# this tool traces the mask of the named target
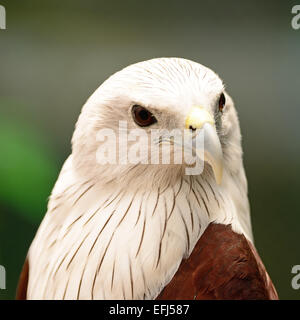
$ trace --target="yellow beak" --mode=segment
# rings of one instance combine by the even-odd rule
[[[218,135],[215,126],[215,122],[212,116],[207,110],[200,106],[192,107],[186,119],[185,126],[186,130],[187,129],[204,131],[204,159],[212,168],[214,173],[217,184],[221,184],[223,172],[223,158],[222,149]],[[199,149],[199,153],[195,150],[198,155],[202,154]]]

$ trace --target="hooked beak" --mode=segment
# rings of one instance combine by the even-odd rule
[[[203,160],[209,164],[212,168],[217,184],[221,184],[222,180],[223,170],[223,155],[221,146],[219,138],[215,127],[215,123],[214,119],[211,115],[207,110],[200,106],[192,107],[186,119],[185,128],[188,129],[192,139],[196,139],[200,132],[204,134],[204,153],[202,148],[201,150],[196,148],[195,150],[200,159],[204,156]]]

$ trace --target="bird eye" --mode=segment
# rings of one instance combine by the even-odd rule
[[[223,110],[225,106],[226,101],[224,93],[223,92],[220,96],[218,106],[220,112],[223,112]]]
[[[132,108],[132,113],[135,123],[142,127],[150,126],[151,125],[157,122],[157,120],[153,114],[149,111],[143,107],[138,105],[134,105]]]

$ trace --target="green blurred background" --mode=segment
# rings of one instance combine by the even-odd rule
[[[291,267],[300,263],[299,237],[300,225],[299,195],[300,161],[299,125],[300,113],[299,97],[300,85],[300,32],[291,28],[291,7],[298,3],[294,1],[145,1],[137,0],[33,1],[0,1],[7,11],[7,30],[0,30],[0,262],[7,271],[7,290],[0,290],[0,299],[14,299],[18,277],[28,248],[46,209],[47,199],[63,162],[70,152],[70,139],[81,108],[87,98],[109,75],[129,64],[155,57],[168,56],[178,56],[194,60],[210,67],[222,77],[235,101],[240,116],[254,232],[257,248],[275,284],[282,299],[300,299],[300,290],[293,290],[291,286]]]

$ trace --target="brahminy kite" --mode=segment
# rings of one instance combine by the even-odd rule
[[[223,82],[216,73],[203,65],[181,58],[158,58],[131,65],[111,76],[93,93],[84,106],[76,126],[72,141],[72,153],[64,164],[49,200],[47,212],[30,247],[19,282],[17,298],[23,299],[278,299],[277,293],[253,244],[247,189],[247,182],[243,165],[240,128],[234,102],[225,90]],[[150,143],[144,143],[144,151],[150,151],[138,161],[125,161],[123,156],[103,165],[97,155],[105,143],[108,153],[115,143],[119,155],[122,137],[108,141],[99,137],[99,130],[120,131],[120,123],[126,123],[126,131],[142,129],[145,137],[150,137],[152,131],[164,132],[156,142],[161,146],[168,141],[175,151],[175,142],[167,133],[175,129],[187,132],[191,138],[203,134],[203,168],[198,174],[187,174],[186,168],[193,166],[188,162],[153,163],[145,161],[151,156]],[[132,136],[125,141],[127,149],[133,148],[138,139]]]

